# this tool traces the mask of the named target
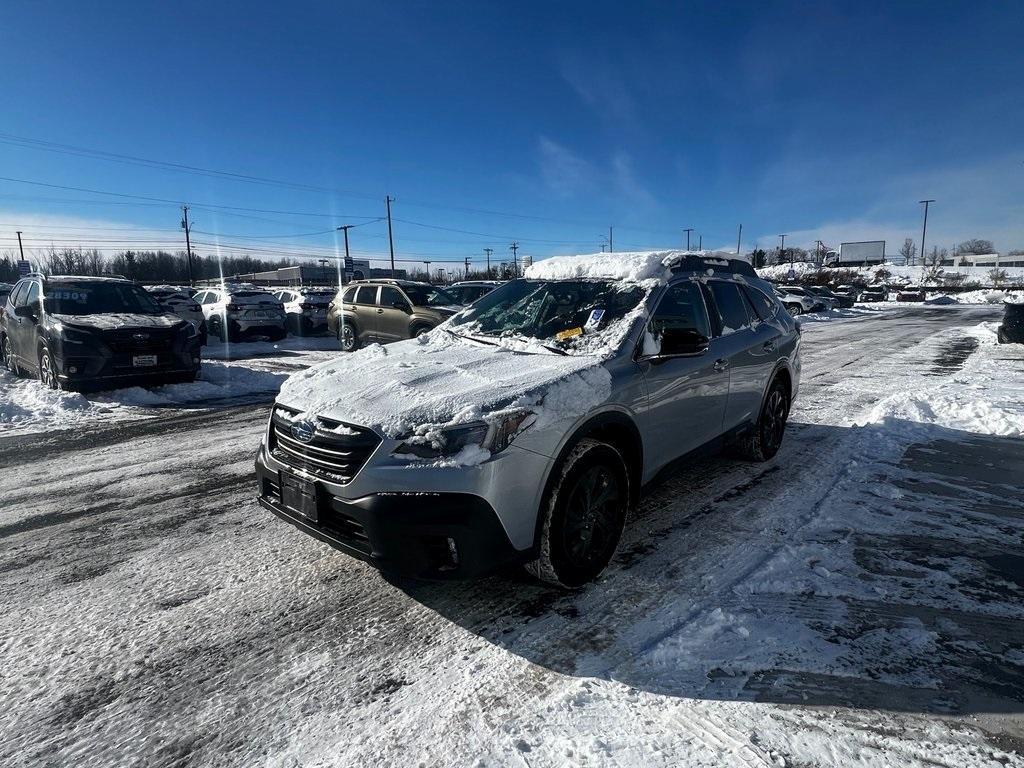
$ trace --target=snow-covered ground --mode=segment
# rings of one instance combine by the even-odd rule
[[[688,463],[651,488],[634,516],[615,562],[599,582],[577,593],[563,594],[511,572],[478,583],[437,585],[390,580],[270,517],[252,502],[252,458],[267,416],[266,407],[223,407],[216,419],[192,412],[71,431],[60,438],[0,437],[0,539],[0,705],[0,765],[295,766],[416,765],[844,766],[1024,766],[1024,529],[1021,347],[992,343],[993,307],[900,307],[848,311],[804,325],[804,381],[782,452],[765,466],[721,459]]]
[[[931,268],[926,269],[921,266],[900,266],[888,264],[863,267],[846,267],[824,268],[825,273],[835,271],[843,273],[853,270],[859,272],[862,277],[869,282],[875,281],[877,273],[883,271],[888,274],[886,281],[893,284],[918,284],[925,280]],[[798,262],[792,265],[785,263],[761,268],[757,270],[759,275],[775,282],[788,280],[791,268],[798,277],[819,272],[819,268],[812,263]],[[989,284],[992,267],[939,267],[943,275],[961,274],[966,281],[982,285]],[[1001,267],[1007,274],[1007,279],[1019,286],[1024,282],[1024,267]]]
[[[290,337],[280,342],[252,342],[224,344],[214,338],[202,351],[203,363],[199,380],[192,384],[176,384],[150,388],[132,387],[86,394],[46,390],[34,379],[16,377],[0,368],[0,435],[72,428],[94,423],[103,423],[153,417],[160,409],[216,406],[237,399],[272,399],[285,379],[293,372],[339,354],[337,340],[332,337],[297,338]]]

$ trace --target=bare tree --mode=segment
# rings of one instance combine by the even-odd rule
[[[993,285],[998,288],[1008,280],[1008,272],[1004,269],[998,268],[994,268],[988,272],[988,276]]]
[[[917,252],[917,246],[911,238],[906,238],[902,246],[899,251],[899,253],[904,259],[904,263],[909,266],[913,266]]]
[[[975,238],[967,240],[959,244],[956,249],[957,254],[968,254],[981,255],[995,253],[995,248],[993,242],[989,240]]]

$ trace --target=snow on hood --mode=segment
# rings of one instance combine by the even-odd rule
[[[277,402],[311,417],[321,417],[376,429],[387,437],[398,438],[424,426],[468,422],[509,407],[536,406],[538,427],[585,413],[610,397],[611,378],[600,357],[533,354],[504,347],[486,346],[439,331],[410,340],[385,346],[374,345],[292,375],[283,385]]]
[[[153,315],[130,313],[106,313],[82,315],[62,314],[51,315],[63,324],[74,326],[85,326],[93,329],[106,330],[116,330],[126,328],[169,328],[184,322],[180,317],[167,313],[159,315]]]

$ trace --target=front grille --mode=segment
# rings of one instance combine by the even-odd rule
[[[310,441],[301,441],[294,436],[291,429],[295,414],[279,406],[274,409],[269,445],[271,455],[278,461],[331,481],[346,484],[357,474],[380,443],[380,439],[372,430],[322,418],[316,420],[319,425]],[[345,427],[345,435],[332,431]]]
[[[152,331],[115,331],[106,333],[103,338],[104,342],[116,353],[150,354],[173,351],[174,333],[166,330]]]

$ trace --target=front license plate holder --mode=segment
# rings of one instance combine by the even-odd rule
[[[318,522],[318,500],[317,487],[315,481],[285,472],[280,472],[280,485],[282,502],[286,508],[311,522]]]
[[[156,366],[158,361],[157,355],[153,354],[145,354],[141,355],[134,355],[132,358],[132,363],[133,367],[147,367]]]

